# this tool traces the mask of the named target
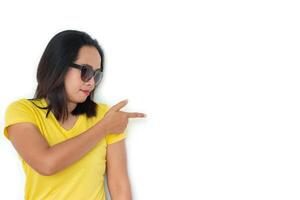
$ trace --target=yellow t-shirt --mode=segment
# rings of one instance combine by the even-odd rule
[[[111,133],[104,138],[90,151],[86,155],[76,162],[62,170],[50,176],[44,176],[38,173],[26,163],[18,153],[18,158],[22,161],[22,165],[26,178],[24,200],[105,200],[104,179],[106,168],[106,151],[107,145],[114,143],[123,139],[128,135],[124,131],[123,133],[117,134]],[[8,106],[5,113],[5,120],[4,135],[8,140],[7,126],[20,122],[29,122],[35,124],[38,128],[43,137],[47,140],[50,146],[54,145],[68,139],[80,134],[88,129],[101,120],[110,107],[106,104],[102,103],[97,103],[97,117],[88,118],[84,115],[80,115],[75,124],[71,129],[67,130],[62,127],[56,119],[53,113],[51,111],[46,119],[47,110],[36,107],[31,101],[33,101],[36,105],[44,107],[48,105],[45,99],[39,100],[29,100],[22,98],[11,103]]]

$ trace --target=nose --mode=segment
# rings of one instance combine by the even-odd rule
[[[85,84],[93,86],[95,85],[95,81],[93,76],[91,79],[86,82],[85,83]]]

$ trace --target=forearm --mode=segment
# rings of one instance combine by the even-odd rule
[[[100,122],[98,123],[86,131],[77,136],[60,143],[52,146],[48,148],[47,154],[49,166],[50,173],[53,174],[67,167],[82,158],[86,154],[94,147],[95,147],[98,142],[105,137],[106,133],[106,128],[104,124]]]
[[[111,200],[132,200],[132,196],[130,191],[121,191],[113,195],[111,195]]]
[[[128,178],[127,180],[122,182],[123,183],[108,183],[109,190],[110,194],[111,200],[132,200],[132,194],[130,185],[129,180]]]

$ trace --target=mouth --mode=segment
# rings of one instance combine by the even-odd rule
[[[90,94],[90,91],[86,90],[79,90],[82,92],[87,96]]]

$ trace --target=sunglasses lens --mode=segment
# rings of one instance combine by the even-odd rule
[[[85,82],[89,81],[94,75],[94,81],[96,86],[101,80],[103,75],[104,74],[100,71],[98,69],[95,73],[95,76],[94,73],[93,68],[92,68],[88,66],[82,66],[81,73],[81,79]]]
[[[92,68],[91,68],[87,66],[83,66],[81,70],[81,76],[82,80],[86,82],[90,80],[91,79],[93,75],[93,71]]]
[[[94,80],[96,85],[101,81],[102,77],[103,73],[102,75],[102,72],[98,71],[95,73]]]

